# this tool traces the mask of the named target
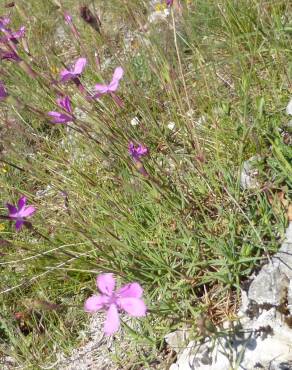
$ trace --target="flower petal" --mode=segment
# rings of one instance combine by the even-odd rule
[[[26,198],[27,197],[23,196],[18,200],[18,210],[21,210],[26,204]]]
[[[15,215],[18,211],[16,207],[14,205],[7,203],[6,205],[8,209],[9,213],[9,217],[13,217],[13,215]]]
[[[110,296],[112,295],[115,287],[115,278],[114,278],[112,273],[103,273],[105,274],[100,274],[97,278],[97,286],[98,288],[102,293],[107,295]]]
[[[78,75],[82,73],[87,63],[87,62],[86,58],[81,58],[77,59],[77,60],[75,64],[73,73],[76,75]]]
[[[72,23],[72,16],[66,11],[65,10],[64,15],[65,21],[68,23]]]
[[[104,326],[104,331],[106,335],[111,335],[118,331],[120,324],[119,315],[117,307],[115,304],[111,304],[109,308]]]
[[[55,111],[47,112],[49,113],[47,114],[53,118],[51,122],[55,124],[65,124],[69,122],[73,121],[72,117],[63,113],[55,112]]]
[[[114,72],[112,79],[109,85],[108,84],[109,89],[111,92],[115,92],[118,88],[120,79],[123,77],[124,71],[122,67],[117,67]]]
[[[134,143],[131,141],[130,140],[128,147],[129,154],[133,155],[135,148]]]
[[[122,298],[131,297],[137,298],[141,298],[143,294],[143,290],[140,284],[134,282],[134,283],[127,284],[119,289],[117,292],[117,295]]]
[[[139,156],[143,156],[148,154],[148,148],[141,145],[139,145],[137,149],[137,153]]]
[[[112,92],[114,92],[118,89],[119,85],[119,80],[115,79],[113,79],[108,86],[108,90]]]
[[[95,89],[98,93],[103,94],[107,93],[109,89],[109,86],[104,84],[96,84],[95,87]]]
[[[67,70],[62,70],[60,73],[61,81],[64,82],[65,82],[73,78],[74,77],[76,76],[71,72]]]
[[[67,96],[63,97],[65,98],[59,98],[56,100],[58,105],[63,109],[67,111],[68,113],[72,113],[70,98]]]
[[[0,81],[0,101],[5,99],[8,95],[6,91],[5,87],[2,81]]]
[[[15,224],[15,227],[17,231],[21,231],[20,230],[22,227],[24,223],[24,221],[22,220],[17,220]]]
[[[93,295],[86,300],[84,306],[84,310],[87,312],[95,312],[103,308],[105,303],[106,303],[106,297],[102,295]]]
[[[119,306],[129,314],[132,316],[137,317],[145,316],[146,314],[147,308],[143,300],[136,298],[131,297],[127,297],[125,298],[119,298],[118,301]]]
[[[0,50],[0,59],[3,60],[13,61],[20,62],[21,60],[21,59],[16,52],[12,51],[13,52],[6,52],[2,50]]]
[[[70,99],[68,96],[65,96],[64,101],[64,107],[68,113],[72,113],[72,111]]]
[[[36,208],[32,206],[27,206],[29,207],[24,207],[26,208],[22,211],[18,213],[20,213],[20,217],[28,217],[35,213],[36,209]]]
[[[23,37],[25,34],[25,28],[23,25],[19,30],[15,32],[11,32],[9,36],[10,39],[14,39],[16,40]]]
[[[1,17],[0,18],[0,30],[1,30],[7,26],[10,22],[10,18],[5,16]]]
[[[93,95],[92,98],[94,99],[98,99],[104,95],[105,94],[97,93]]]
[[[112,80],[116,80],[118,81],[123,77],[124,71],[122,67],[117,67],[114,72]]]

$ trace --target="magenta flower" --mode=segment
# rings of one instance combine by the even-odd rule
[[[66,11],[64,13],[64,17],[65,21],[69,26],[71,30],[75,37],[80,37],[79,33],[77,29],[73,23],[73,20],[71,15]]]
[[[0,101],[4,100],[8,95],[6,91],[5,87],[2,81],[0,81]]]
[[[114,72],[113,75],[111,82],[108,84],[97,84],[95,85],[95,89],[97,92],[98,93],[93,96],[98,99],[98,98],[105,94],[109,94],[113,95],[113,93],[117,90],[119,86],[119,82],[122,78],[124,73],[124,71],[122,67],[117,67]]]
[[[5,59],[12,62],[12,61],[19,62],[21,61],[21,59],[15,51],[6,51],[2,49],[0,49],[0,58],[1,60],[5,60]]]
[[[141,157],[142,157],[148,154],[149,153],[148,148],[140,144],[137,146],[135,146],[133,142],[130,142],[129,145],[128,149],[131,156],[135,161],[139,161]]]
[[[0,17],[0,30],[2,31],[6,29],[6,27],[10,22],[10,18],[5,16],[4,17]]]
[[[66,11],[64,11],[64,17],[65,21],[69,24],[72,23],[72,16]]]
[[[9,212],[8,217],[12,220],[16,221],[15,226],[16,230],[19,231],[22,227],[24,223],[26,220],[26,218],[34,214],[36,210],[35,207],[31,206],[26,206],[26,197],[22,196],[18,201],[17,207],[8,203],[6,205],[8,209]]]
[[[143,288],[136,282],[127,284],[115,291],[115,279],[112,273],[105,273],[98,276],[96,282],[98,288],[102,294],[98,295],[94,295],[90,297],[85,301],[84,308],[86,312],[95,312],[102,309],[107,310],[106,320],[104,326],[104,331],[106,335],[114,334],[119,328],[120,324],[119,315],[119,310],[125,310],[130,316],[137,317],[141,317],[146,315],[147,308],[144,302],[141,298],[143,294]]]
[[[1,43],[2,42],[6,42],[10,40],[16,43],[18,42],[18,39],[23,37],[25,33],[25,27],[23,26],[17,31],[15,32],[8,28],[7,27],[7,26],[10,22],[10,18],[6,17],[0,17],[0,31],[2,31],[5,35],[5,37],[0,38]]]
[[[67,113],[61,113],[56,111],[52,111],[48,112],[48,116],[52,117],[52,121],[51,122],[55,124],[67,124],[68,122],[72,122],[74,118],[73,115],[71,106],[70,99],[67,95],[63,98],[58,98],[57,100],[57,104]]]
[[[19,39],[23,37],[25,33],[25,28],[23,25],[19,30],[14,32],[9,29],[2,29],[2,32],[5,33],[5,37],[1,38],[0,40],[1,42],[5,42],[9,40],[14,41],[12,42],[17,43]]]
[[[72,111],[70,99],[68,96],[63,97],[65,98],[58,98],[57,100],[57,104],[67,112],[71,114],[72,114]]]
[[[173,0],[166,0],[166,4],[169,8],[170,7],[173,5]]]
[[[15,32],[11,31],[10,31],[8,36],[9,38],[9,39],[13,40],[17,40],[23,37],[24,37],[25,33],[25,29],[26,30],[24,26],[21,26],[19,30]]]
[[[87,63],[87,62],[86,58],[78,58],[73,67],[70,71],[66,69],[60,72],[61,80],[62,82],[66,82],[70,80],[80,76],[84,69]]]

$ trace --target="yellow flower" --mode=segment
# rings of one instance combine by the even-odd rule
[[[51,66],[50,68],[51,72],[53,75],[57,75],[59,73],[59,69],[55,66]]]
[[[7,173],[8,169],[7,171],[7,165],[5,164],[3,164],[1,168],[1,170],[3,173]]]
[[[166,9],[166,3],[161,4],[163,3],[159,3],[155,5],[155,11],[164,11],[162,10]]]
[[[4,224],[0,224],[0,232],[5,230],[5,225]]]

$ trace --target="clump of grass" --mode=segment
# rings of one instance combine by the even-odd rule
[[[185,324],[198,336],[197,320],[204,315],[215,324],[236,317],[240,284],[277,249],[286,224],[285,209],[275,212],[269,199],[281,190],[287,200],[291,194],[291,155],[283,136],[278,131],[285,119],[284,109],[289,97],[289,78],[288,51],[291,46],[289,35],[291,5],[286,2],[225,1],[221,5],[207,0],[183,3],[182,15],[172,11],[168,19],[155,26],[142,27],[147,23],[147,5],[136,1],[95,2],[101,21],[101,33],[96,31],[80,18],[78,6],[68,0],[60,8],[53,2],[32,1],[25,8],[20,4],[11,10],[15,23],[26,24],[29,54],[19,45],[21,55],[38,75],[33,79],[16,63],[3,63],[2,72],[10,97],[1,104],[1,202],[14,201],[23,193],[38,208],[31,228],[15,234],[13,226],[1,220],[1,305],[0,328],[3,353],[10,353],[27,367],[53,361],[56,342],[65,352],[78,343],[78,331],[87,324],[82,308],[83,302],[93,291],[95,275],[102,271],[114,272],[124,282],[137,281],[144,287],[149,314],[141,323],[140,331],[133,337],[156,348],[162,346],[164,334]],[[50,80],[58,78],[58,72],[79,56],[87,57],[89,64],[80,80],[86,89],[103,80],[109,81],[116,65],[123,65],[125,74],[118,93],[123,102],[121,109],[109,95],[90,102],[74,84],[53,85]],[[46,113],[55,109],[56,87],[65,94],[70,95],[73,106],[79,109],[76,120],[70,127],[52,126]],[[254,155],[261,157],[259,190],[244,191],[239,187],[242,162]],[[151,152],[142,162],[147,175],[143,175],[128,153],[129,140],[146,145]],[[62,12],[70,10],[81,37],[76,39],[64,22]],[[60,24],[64,29],[66,48],[53,37]],[[125,34],[134,38],[125,51]],[[135,116],[139,120],[137,127],[129,124]],[[176,125],[173,130],[168,129],[169,122]]]

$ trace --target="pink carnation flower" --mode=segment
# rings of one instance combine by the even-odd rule
[[[5,99],[8,95],[6,91],[5,87],[2,81],[0,81],[0,101]]]
[[[106,320],[104,326],[104,331],[106,335],[111,335],[118,331],[120,326],[119,311],[122,310],[126,311],[130,316],[137,317],[141,317],[146,315],[147,308],[144,302],[141,298],[143,294],[143,288],[136,282],[127,284],[115,291],[115,279],[112,273],[105,273],[99,275],[97,278],[97,286],[101,294],[99,295],[94,295],[88,298],[85,303],[84,308],[86,312],[95,312],[102,309],[107,311]]]
[[[61,77],[61,81],[64,82],[65,82],[80,76],[84,69],[87,63],[87,59],[85,58],[78,58],[73,67],[69,70],[66,69],[61,71],[60,75]]]
[[[22,227],[27,217],[28,217],[34,214],[36,210],[35,207],[31,206],[26,206],[26,197],[22,196],[18,201],[17,207],[8,203],[6,205],[8,209],[9,212],[8,217],[12,220],[16,221],[15,226],[16,230],[19,231]]]
[[[70,98],[67,96],[63,97],[65,98],[59,98],[57,99],[57,103],[66,113],[56,111],[52,111],[48,112],[48,115],[52,118],[51,122],[55,124],[66,124],[73,121],[74,119],[71,106]]]
[[[95,85],[95,89],[97,93],[93,97],[99,99],[102,95],[107,94],[113,95],[114,92],[118,89],[120,80],[122,79],[124,72],[123,68],[121,67],[117,67],[114,72],[113,75],[112,80],[107,84],[97,84]]]

